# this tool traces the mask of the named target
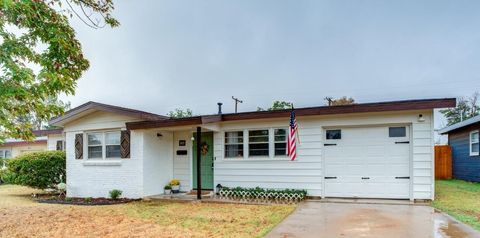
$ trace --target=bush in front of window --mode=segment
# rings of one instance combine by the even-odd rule
[[[8,161],[8,166],[3,179],[8,183],[26,186],[39,189],[45,189],[50,188],[55,189],[57,184],[61,183],[62,178],[66,178],[66,156],[64,151],[45,151],[43,152],[36,152],[24,154],[16,157]]]
[[[123,192],[121,191],[123,190],[113,189],[115,190],[111,190],[109,193],[111,199],[115,200],[119,199]]]

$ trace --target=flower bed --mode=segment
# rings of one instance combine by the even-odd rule
[[[134,201],[138,201],[140,199],[134,199],[120,198],[113,200],[115,199],[103,198],[104,197],[98,198],[76,198],[66,197],[68,198],[63,197],[47,195],[48,196],[41,196],[36,199],[40,203],[58,204],[77,205],[91,205],[89,206],[98,205],[112,205],[126,203]]]
[[[223,187],[219,193],[219,199],[230,199],[243,201],[248,202],[257,202],[280,203],[293,203],[301,201],[305,199],[307,194],[307,190],[289,189],[284,189],[280,190],[276,189],[265,189],[257,187],[255,188],[250,188],[234,187],[236,188]]]

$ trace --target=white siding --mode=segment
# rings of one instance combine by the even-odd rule
[[[75,150],[74,146],[75,134],[82,133],[93,130],[116,129],[124,129],[126,121],[133,121],[135,119],[110,113],[101,112],[97,112],[70,123],[63,128],[66,134],[67,168],[67,196],[74,197],[109,197],[108,192],[113,189],[119,189],[123,191],[123,196],[133,198],[139,198],[143,196],[143,139],[143,132],[131,131],[131,158],[103,161],[88,160],[84,151],[84,159],[78,160],[75,159]]]
[[[174,172],[173,178],[180,180],[181,185],[180,189],[183,191],[187,191],[191,190],[191,178],[192,172],[191,163],[192,143],[191,141],[192,133],[187,131],[182,132],[175,132],[174,135],[174,142],[173,140],[174,148],[173,155],[174,159],[173,168],[173,174]],[[187,150],[187,155],[176,155],[176,150]],[[186,140],[186,146],[179,146],[179,140]]]
[[[146,130],[143,134],[143,162],[143,196],[157,195],[163,193],[165,185],[172,179],[173,175],[173,133],[169,132],[152,130]],[[158,138],[157,133],[160,133],[162,136]],[[142,176],[140,173],[138,176]]]
[[[255,120],[227,123],[222,124],[219,132],[214,133],[215,158],[214,185],[219,183],[225,186],[231,186],[275,188],[286,188],[307,189],[310,196],[322,196],[323,180],[322,152],[324,139],[323,132],[325,128],[348,126],[388,125],[403,124],[412,125],[412,185],[413,199],[433,199],[433,117],[432,110],[410,111],[388,113],[369,113],[327,116],[298,117],[300,143],[297,147],[297,158],[294,162],[284,158],[269,158],[257,159],[253,158],[233,159],[224,159],[224,131],[263,128],[285,127],[288,123],[289,118],[270,120]],[[419,113],[424,115],[425,122],[417,122]]]
[[[49,136],[48,134],[47,146],[47,150],[52,151],[56,150],[57,141],[63,141],[65,139],[63,134],[50,134]]]

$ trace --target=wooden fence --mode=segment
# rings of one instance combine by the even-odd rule
[[[451,179],[452,177],[452,156],[451,147],[448,145],[439,145],[435,146],[435,179]]]

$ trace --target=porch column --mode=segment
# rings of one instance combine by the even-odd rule
[[[201,181],[201,127],[197,127],[196,138],[196,151],[197,161],[197,165],[196,170],[197,168],[197,199],[200,200],[201,200],[201,194],[202,190]]]

